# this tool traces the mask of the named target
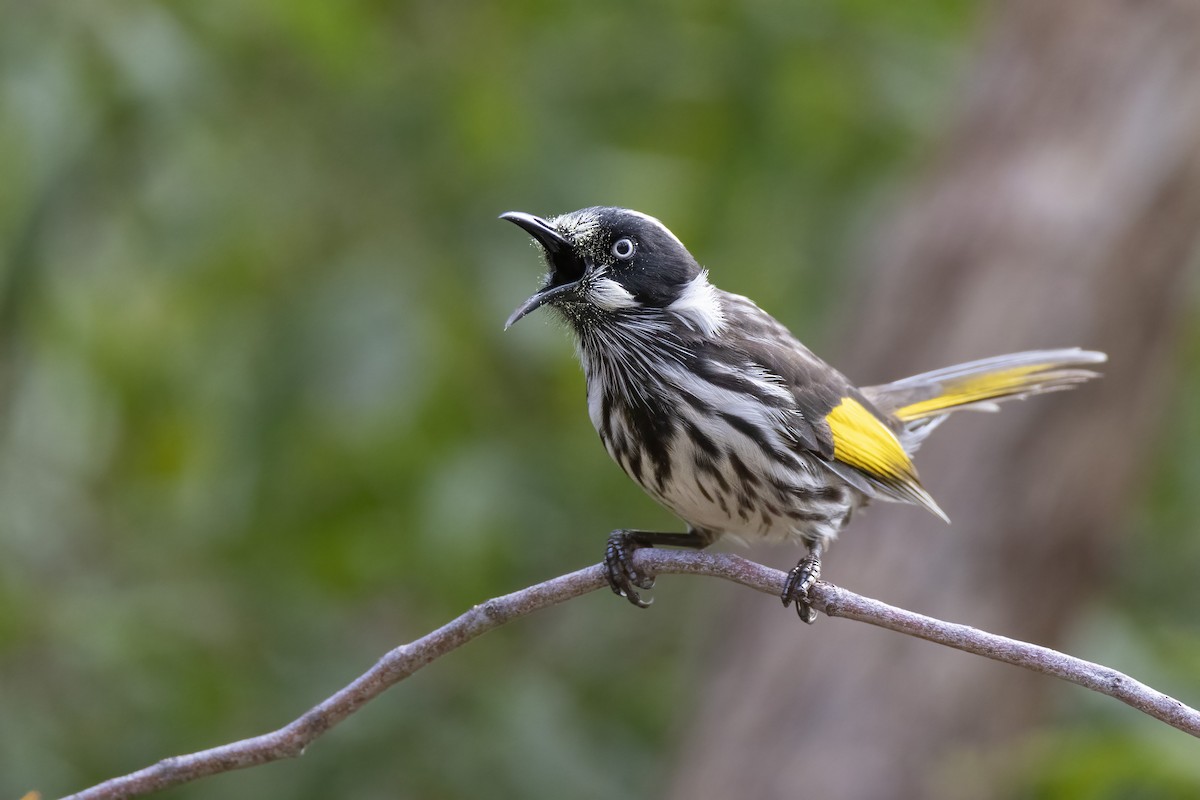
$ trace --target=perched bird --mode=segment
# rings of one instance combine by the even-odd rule
[[[725,535],[742,540],[803,541],[809,551],[791,572],[781,599],[809,623],[816,619],[807,594],[820,575],[821,555],[858,509],[874,499],[912,503],[949,522],[920,482],[911,457],[928,434],[952,412],[963,409],[995,410],[997,401],[1065,389],[1098,375],[1085,367],[1105,361],[1105,354],[1073,348],[1020,352],[953,366],[878,386],[858,387],[799,342],[786,327],[745,297],[719,290],[678,238],[656,218],[623,208],[592,207],[548,219],[516,211],[500,215],[528,232],[544,252],[549,269],[542,288],[514,311],[505,328],[543,305],[553,308],[573,329],[586,379],[589,416],[609,454],[642,489],[688,524],[686,534],[620,529],[610,534],[604,559],[611,589],[642,608],[649,604],[637,591],[652,588],[653,578],[635,569],[631,554],[639,547],[666,545],[703,548]]]

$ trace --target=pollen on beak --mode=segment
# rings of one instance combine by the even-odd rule
[[[551,270],[547,285],[519,306],[505,323],[505,331],[523,317],[548,302],[575,289],[585,270],[585,264],[569,241],[547,220],[527,213],[514,211],[501,214],[500,218],[514,223],[531,235],[545,251]]]
[[[532,236],[546,251],[552,262],[561,254],[570,252],[571,248],[570,242],[563,237],[561,233],[543,218],[523,212],[510,211],[501,214],[499,218],[509,221],[519,226]]]

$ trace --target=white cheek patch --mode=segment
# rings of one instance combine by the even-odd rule
[[[709,336],[719,333],[725,327],[725,316],[723,307],[715,288],[707,279],[707,272],[702,272],[688,284],[677,298],[666,309],[676,314],[692,329]]]
[[[593,282],[588,291],[588,298],[596,306],[607,311],[637,308],[641,305],[628,290],[612,279],[605,277],[600,277]]]

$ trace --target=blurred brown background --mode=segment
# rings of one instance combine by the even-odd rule
[[[581,378],[564,332],[549,324],[499,328],[537,281],[536,254],[495,215],[511,208],[548,214],[606,202],[661,216],[726,288],[753,297],[863,384],[1023,347],[1084,345],[1110,353],[1105,379],[1079,390],[949,422],[920,454],[923,480],[955,522],[949,529],[917,510],[879,505],[859,518],[826,560],[827,579],[902,606],[1060,648],[1122,670],[1195,706],[1200,704],[1199,582],[1200,346],[1194,280],[1200,195],[1200,5],[1179,1],[745,3],[441,3],[81,4],[0,0],[0,729],[0,797],[63,793],[172,755],[258,733],[287,721],[366,668],[386,649],[424,633],[478,601],[599,560],[608,529],[675,524],[611,465],[586,418]],[[1195,740],[1085,690],[841,620],[802,626],[775,601],[711,581],[662,578],[648,613],[599,593],[508,626],[418,674],[292,762],[201,781],[173,796],[277,797],[1182,797],[1200,794]],[[797,557],[785,547],[753,554],[782,567]]]

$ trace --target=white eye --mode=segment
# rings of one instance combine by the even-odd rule
[[[628,260],[633,257],[636,247],[633,240],[627,237],[617,240],[612,246],[611,251],[614,256],[621,260]]]

